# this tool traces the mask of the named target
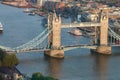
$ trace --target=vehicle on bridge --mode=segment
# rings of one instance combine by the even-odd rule
[[[115,42],[115,44],[120,44],[120,41],[116,41],[118,42]]]

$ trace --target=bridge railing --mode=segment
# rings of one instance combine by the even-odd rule
[[[97,47],[97,45],[91,45],[85,44],[81,44],[79,45],[75,45],[63,46],[64,51],[66,51],[79,48],[83,48],[92,49],[96,49]]]

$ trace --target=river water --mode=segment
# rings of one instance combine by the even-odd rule
[[[120,58],[119,47],[115,47],[114,49],[113,47],[113,51],[112,55],[108,56],[102,55],[93,55],[91,54],[89,49],[77,49],[65,52],[65,58],[61,60],[57,59],[45,58],[43,52],[37,52],[25,53],[21,53],[17,54],[18,60],[19,58],[20,63],[17,67],[21,72],[30,76],[35,72],[40,72],[44,74],[46,76],[52,76],[61,80],[120,80]],[[23,14],[23,9],[21,9],[4,5],[0,4],[0,21],[3,25],[4,26],[4,30],[3,33],[0,34],[0,45],[2,45],[10,47],[15,47],[25,43],[32,39],[40,33],[46,28],[42,26],[42,20],[45,18],[36,15],[34,16],[28,16],[28,14],[24,13]],[[67,34],[68,29],[62,29],[62,35],[61,33],[62,41],[62,45],[66,45],[84,43],[88,43],[91,41],[87,38],[82,36],[78,37],[71,35],[68,32]],[[64,18],[63,22],[67,22],[69,20],[65,20]]]

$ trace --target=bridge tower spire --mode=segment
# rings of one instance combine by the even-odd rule
[[[99,32],[99,36],[100,42],[96,50],[91,50],[93,51],[104,54],[111,54],[111,48],[108,44],[108,25],[109,27],[108,18],[109,20],[108,15],[108,9],[106,8],[102,9],[100,9],[99,16],[100,28]]]
[[[52,57],[59,58],[63,58],[64,56],[64,51],[61,47],[61,17],[56,15],[55,11],[54,13],[49,16],[48,19],[48,32],[51,28],[52,30],[52,31],[50,35],[48,37],[48,48],[51,50],[45,51],[45,54],[51,56]]]
[[[108,24],[109,26],[108,21],[108,11],[105,9],[104,9],[100,11],[100,45],[104,45],[107,46],[108,44]]]

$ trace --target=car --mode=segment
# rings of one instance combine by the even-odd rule
[[[120,44],[120,41],[116,41],[118,42],[115,42],[115,44]]]

